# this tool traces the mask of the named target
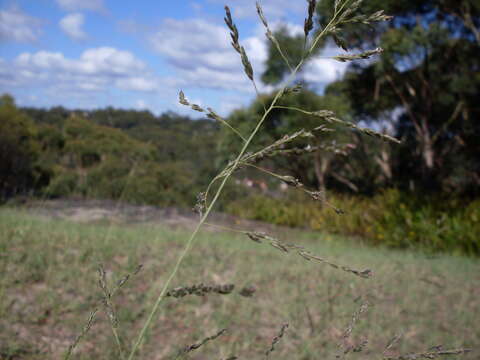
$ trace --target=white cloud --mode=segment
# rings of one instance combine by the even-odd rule
[[[349,66],[349,62],[341,62],[331,59],[331,57],[341,54],[345,54],[347,53],[332,43],[326,46],[318,57],[311,59],[309,63],[306,64],[304,71],[303,77],[306,81],[318,84],[324,85],[337,80],[343,76]]]
[[[230,52],[230,46],[228,40],[229,36],[227,30],[220,26],[211,24],[202,19],[182,20],[166,19],[160,29],[151,40],[154,50],[164,55],[175,65],[181,68],[190,69],[199,66],[206,66],[226,69],[230,69],[235,66],[235,62],[225,55]]]
[[[78,59],[67,58],[60,52],[39,51],[35,53],[22,53],[10,64],[0,58],[0,86],[5,87],[14,86],[43,87],[58,93],[69,92],[73,93],[98,91],[105,92],[114,89],[137,91],[144,92],[157,90],[159,86],[159,81],[150,71],[144,63],[129,52],[107,47],[102,47],[85,50]]]
[[[156,90],[158,87],[158,82],[157,80],[139,76],[137,77],[130,77],[117,80],[116,85],[120,88],[125,90],[142,91],[148,92]]]
[[[307,12],[307,2],[300,0],[261,0],[260,3],[265,15],[269,21],[277,20],[291,14],[302,14]],[[231,1],[231,6],[229,5],[233,12],[233,16],[240,19],[243,18],[258,18],[256,7],[256,0],[236,0],[235,2]],[[224,4],[224,0],[209,0],[210,3]]]
[[[142,99],[139,99],[135,102],[134,107],[139,110],[144,110],[148,108],[148,106],[146,102]]]
[[[224,26],[212,24],[202,19],[183,20],[166,19],[162,25],[159,31],[154,34],[151,40],[153,49],[166,57],[167,61],[179,71],[180,82],[187,85],[212,88],[220,88],[250,92],[253,90],[243,71],[240,58],[231,46],[229,33]],[[255,36],[241,40],[246,50],[255,72],[258,76],[262,72],[267,53],[267,49],[263,40]]]
[[[100,11],[104,10],[103,0],[56,0],[57,4],[63,9],[67,11],[89,10],[96,11]]]
[[[326,84],[334,81],[340,78],[344,73],[348,65],[347,63],[340,62],[330,59],[320,58],[316,58],[311,60],[306,66],[303,74],[303,78],[308,82],[319,84]]]
[[[80,70],[81,71],[92,74],[99,72],[109,73],[121,75],[126,75],[145,70],[146,66],[143,62],[135,57],[131,52],[118,50],[110,47],[101,47],[86,50],[81,56],[77,64]]]
[[[74,40],[84,40],[87,36],[82,28],[85,20],[83,14],[79,13],[73,13],[66,16],[60,20],[59,25],[62,30],[71,38]]]
[[[41,34],[41,29],[42,21],[39,19],[26,14],[19,8],[14,6],[7,9],[0,10],[0,41],[10,41],[31,43],[36,41]]]

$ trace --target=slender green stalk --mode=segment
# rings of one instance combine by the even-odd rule
[[[228,127],[231,130],[242,139],[242,141],[246,142],[247,141],[243,136],[237,129],[233,127],[227,122],[223,120],[221,123]]]
[[[291,73],[289,77],[283,86],[276,94],[272,102],[261,118],[243,146],[232,166],[227,172],[224,177],[212,200],[208,206],[187,242],[174,267],[158,296],[140,332],[138,337],[131,350],[128,360],[132,360],[139,348],[157,312],[160,305],[163,300],[172,280],[174,279],[184,259],[194,244],[198,233],[201,228],[206,221],[216,202],[220,196],[226,183],[239,164],[247,149],[272,110],[280,97],[282,96],[285,89],[294,79],[299,70],[302,66],[308,57],[304,57]],[[310,54],[318,41],[319,38],[325,35],[335,20],[338,12],[317,37],[308,52]]]
[[[307,111],[303,109],[295,107],[287,106],[276,106],[273,108],[278,109],[282,109],[298,111],[308,115],[311,115],[312,113],[311,111]]]
[[[123,350],[121,342],[120,337],[119,335],[116,327],[112,326],[112,331],[118,348],[119,354],[120,359],[123,360],[124,358]]]

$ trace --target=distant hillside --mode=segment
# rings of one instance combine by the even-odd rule
[[[119,199],[135,203],[162,205],[191,206],[198,192],[215,173],[216,144],[214,138],[219,129],[216,123],[210,120],[195,120],[172,113],[167,113],[157,116],[147,111],[124,110],[109,108],[91,111],[73,110],[57,107],[49,109],[17,108],[13,99],[7,95],[3,95],[0,112],[2,120],[2,152],[5,156],[2,166],[0,180],[1,198],[7,198],[20,194],[36,194],[47,197],[74,197]]]

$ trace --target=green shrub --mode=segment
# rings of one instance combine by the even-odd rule
[[[418,248],[428,251],[436,251],[480,255],[480,241],[478,237],[480,230],[480,200],[473,201],[466,206],[458,199],[427,199],[391,189],[373,197],[350,196],[333,194],[328,199],[329,206],[321,205],[297,194],[296,198],[274,199],[259,195],[252,196],[232,203],[227,207],[227,211],[241,217],[294,227],[306,227],[332,233],[361,236],[369,243],[397,248]],[[345,210],[347,214],[339,216],[331,207]]]

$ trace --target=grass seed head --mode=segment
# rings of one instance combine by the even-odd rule
[[[289,325],[290,324],[286,323],[282,325],[280,331],[272,340],[270,348],[266,351],[265,356],[267,359],[269,356],[275,349],[276,344],[282,339],[284,335],[286,330],[289,326]]]
[[[305,20],[304,23],[304,30],[305,38],[307,38],[309,34],[309,33],[313,28],[313,17],[315,12],[316,4],[316,0],[307,0],[308,2],[308,16]]]

